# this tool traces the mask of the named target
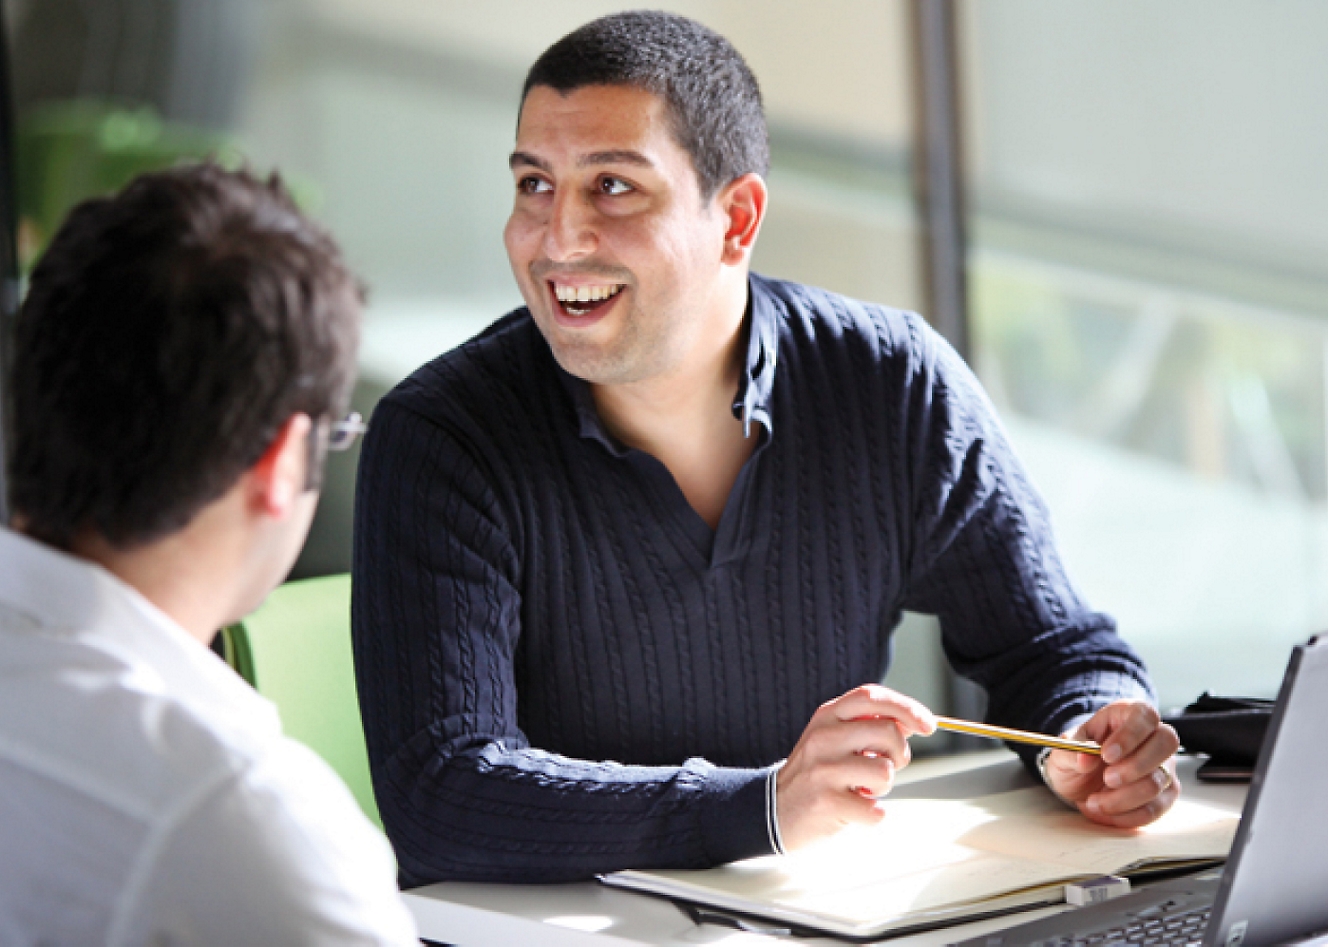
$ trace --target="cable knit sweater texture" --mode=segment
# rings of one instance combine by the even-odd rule
[[[789,754],[817,705],[861,683],[881,680],[890,662],[892,632],[903,609],[939,615],[946,654],[956,669],[987,689],[992,722],[1049,732],[1117,697],[1152,694],[1143,665],[1105,616],[1089,610],[1061,567],[1044,506],[1028,482],[984,394],[963,362],[918,316],[753,274],[747,325],[747,375],[733,407],[758,442],[714,531],[692,510],[663,464],[616,441],[599,421],[588,384],[563,373],[526,310],[517,310],[471,341],[419,369],[378,405],[362,455],[356,510],[353,621],[357,679],[377,800],[406,886],[451,879],[521,882],[570,881],[625,867],[702,867],[770,851],[763,784],[771,766]]]

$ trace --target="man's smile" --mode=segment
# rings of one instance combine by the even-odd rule
[[[605,304],[618,295],[626,287],[624,283],[571,285],[553,280],[547,281],[556,300],[556,308],[560,313],[576,319],[582,319],[601,309],[607,308]]]

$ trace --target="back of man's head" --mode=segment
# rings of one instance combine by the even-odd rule
[[[143,176],[115,196],[87,201],[73,210],[33,272],[17,321],[11,390],[15,431],[10,472],[12,508],[26,533],[63,549],[87,531],[122,550],[144,545],[184,527],[204,506],[221,496],[260,458],[288,418],[297,413],[335,420],[345,410],[353,382],[359,333],[359,290],[329,235],[301,215],[275,176],[267,181],[206,163]]]
[[[747,172],[767,176],[770,162],[767,130],[758,83],[740,53],[723,37],[689,18],[659,11],[632,11],[601,17],[573,31],[545,51],[527,73],[522,100],[534,86],[547,86],[565,94],[590,85],[623,85],[642,89],[663,98],[669,107],[675,138],[691,157],[698,176],[702,197],[707,200],[725,185]]]

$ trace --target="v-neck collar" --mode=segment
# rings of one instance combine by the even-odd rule
[[[750,275],[748,303],[744,319],[746,350],[745,368],[732,408],[735,417],[743,422],[744,436],[760,439],[736,479],[717,528],[712,530],[686,499],[670,472],[657,458],[624,444],[606,427],[598,412],[590,383],[569,373],[555,362],[555,370],[570,400],[580,438],[598,442],[611,456],[632,464],[653,483],[660,500],[677,508],[676,515],[665,519],[668,530],[690,555],[699,555],[698,563],[707,569],[737,556],[741,546],[738,522],[742,517],[754,465],[773,435],[772,398],[777,361],[778,333],[776,302],[760,276]],[[753,421],[763,429],[753,432]]]

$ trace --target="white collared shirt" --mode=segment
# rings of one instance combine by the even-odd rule
[[[418,944],[411,919],[397,892],[391,847],[361,813],[347,788],[314,752],[283,736],[275,707],[145,598],[107,571],[0,528],[0,944],[203,945]]]

